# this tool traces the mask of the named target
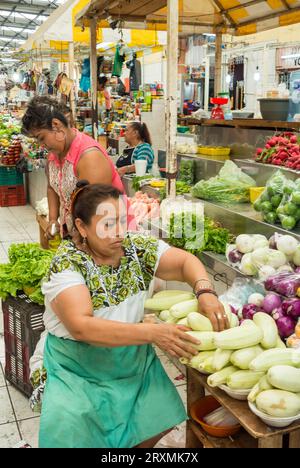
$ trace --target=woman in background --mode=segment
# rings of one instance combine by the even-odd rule
[[[135,172],[135,161],[140,160],[147,160],[147,172],[151,171],[154,161],[154,152],[153,152],[151,139],[149,131],[145,123],[132,122],[128,124],[128,125],[125,131],[125,140],[130,146],[135,148],[132,154],[132,159],[130,165],[118,168],[118,172],[121,177],[126,174]]]

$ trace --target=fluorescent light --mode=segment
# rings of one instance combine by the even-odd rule
[[[1,58],[0,56],[0,61],[5,62],[18,62],[18,61],[17,59],[9,58]]]
[[[300,53],[296,54],[294,54],[281,56],[282,59],[289,59],[296,58],[300,57]]]
[[[231,82],[231,75],[227,74],[225,79],[227,84],[230,84]]]
[[[215,34],[213,33],[204,33],[201,35],[206,36],[211,36],[215,37]]]
[[[19,43],[23,43],[26,41],[23,39],[17,39],[10,37],[4,36],[0,36],[0,41],[9,42],[7,43],[14,42]]]

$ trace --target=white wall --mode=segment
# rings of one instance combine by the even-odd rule
[[[165,57],[162,51],[154,54],[144,56],[140,59],[142,63],[142,75],[143,73],[142,79],[143,83],[153,83],[155,82],[162,83],[166,90],[167,66]]]
[[[244,56],[244,69],[245,91],[245,99],[247,111],[258,112],[259,108],[258,98],[264,96],[266,92],[277,84],[276,61],[276,48],[270,45],[261,43],[254,46],[252,45],[246,46],[242,49],[237,49],[227,50],[223,55],[223,71],[222,75],[223,79],[223,89],[228,90],[228,86],[225,82],[225,77],[227,73],[227,67],[226,65],[231,57]],[[260,75],[260,81],[254,81],[254,75],[257,70]]]

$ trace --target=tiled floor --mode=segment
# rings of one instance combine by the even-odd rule
[[[24,440],[35,449],[38,445],[39,416],[32,412],[29,407],[27,398],[20,392],[9,384],[5,379],[4,375],[5,355],[2,314],[0,309],[0,448],[7,448],[14,447],[20,440]],[[30,242],[37,242],[39,238],[38,226],[35,219],[35,211],[29,206],[23,207],[0,208],[0,263],[4,263],[8,261],[7,255],[9,246],[13,243]],[[163,353],[159,349],[157,353],[168,375],[175,385],[185,405],[186,403],[186,383],[183,375]],[[160,441],[157,447],[175,447],[184,446],[184,424],[173,431],[174,436],[170,434]]]

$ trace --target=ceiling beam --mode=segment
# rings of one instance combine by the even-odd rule
[[[236,23],[235,22],[227,11],[222,6],[219,0],[213,0],[213,2],[220,11],[220,14],[223,14],[229,23],[231,27],[235,28],[236,27]]]
[[[241,26],[247,26],[254,23],[261,22],[268,20],[273,19],[282,15],[283,14],[288,13],[285,11],[287,10],[275,13],[262,17],[256,18],[252,18],[254,19],[244,22],[242,22],[238,25]],[[288,11],[291,12],[299,12],[300,10],[300,6],[297,7],[293,8],[292,8]]]
[[[33,4],[21,4],[18,2],[9,2],[5,1],[7,2],[0,2],[0,10],[12,12],[10,11],[14,8],[15,8],[15,12],[21,14],[38,14],[40,10],[44,9],[43,15],[48,16],[57,8],[54,6],[50,6],[46,4],[41,5]]]
[[[5,17],[1,16],[1,13],[0,16],[1,20],[0,27],[4,26],[7,27],[22,29],[24,28],[33,30],[34,31],[36,30],[36,26],[39,26],[36,24],[37,25],[32,25],[28,23],[28,20],[20,21],[13,21],[10,17],[9,19]],[[40,25],[43,23],[41,22],[38,24]]]
[[[259,4],[264,3],[267,1],[265,0],[252,0],[247,2],[243,4],[242,4],[232,7],[226,9],[227,13],[229,13],[229,14],[234,11],[243,9],[244,8],[250,7]]]

